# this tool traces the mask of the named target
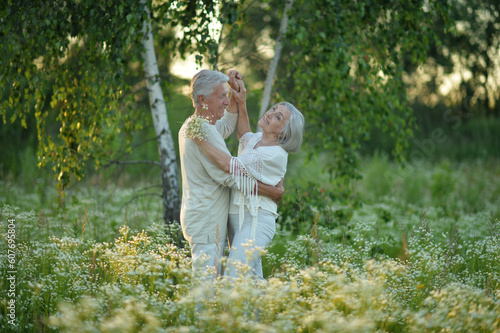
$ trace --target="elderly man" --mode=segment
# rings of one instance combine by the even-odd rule
[[[182,201],[180,218],[184,236],[190,244],[193,264],[193,271],[198,274],[213,268],[218,276],[221,272],[220,263],[223,253],[226,236],[230,195],[230,187],[236,186],[231,176],[218,168],[204,155],[198,147],[186,134],[187,128],[190,118],[183,125],[179,133],[179,144],[182,178]],[[235,79],[242,77],[237,71],[229,71],[228,76],[216,71],[202,70],[192,78],[190,93],[194,108],[194,115],[207,119],[209,123],[203,125],[207,141],[224,152],[230,154],[224,141],[235,129],[238,117],[238,107],[233,97],[229,101],[227,82],[238,92],[239,87]],[[267,196],[276,201],[280,201],[283,191],[281,183],[276,187],[260,184],[258,188],[259,194]]]

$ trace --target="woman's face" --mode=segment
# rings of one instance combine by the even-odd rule
[[[287,109],[285,105],[274,105],[271,109],[266,112],[264,116],[260,119],[258,123],[262,130],[266,135],[272,135],[277,137],[286,124],[292,113]]]
[[[226,83],[221,83],[215,88],[213,93],[208,97],[210,98],[205,98],[204,104],[207,104],[209,114],[214,116],[214,118],[219,119],[224,115],[224,111],[230,104],[228,96],[228,89]]]

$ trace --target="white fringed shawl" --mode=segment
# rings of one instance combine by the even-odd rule
[[[279,146],[261,147],[255,150],[254,147],[261,137],[263,133],[246,133],[240,140],[239,157],[232,157],[230,163],[230,172],[239,190],[234,197],[234,203],[239,206],[239,230],[243,226],[245,206],[252,216],[252,221],[251,238],[255,239],[256,228],[257,228],[259,204],[260,198],[258,194],[258,181],[274,186],[283,178],[286,171],[287,153]]]
[[[245,206],[247,206],[252,217],[251,239],[255,239],[258,214],[258,203],[259,199],[258,192],[258,184],[257,180],[247,169],[239,157],[232,157],[230,163],[230,172],[240,192],[237,197],[238,199],[237,204],[239,207],[239,230],[241,230],[243,223]]]

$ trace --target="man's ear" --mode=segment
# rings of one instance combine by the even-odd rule
[[[203,95],[199,95],[197,96],[198,102],[200,105],[204,105],[205,103],[205,97]]]

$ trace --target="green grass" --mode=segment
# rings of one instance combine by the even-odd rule
[[[445,161],[419,164],[403,172],[382,154],[363,161],[364,179],[354,183],[350,192],[329,184],[327,174],[318,178],[321,163],[314,160],[302,174],[292,164],[301,165],[300,155],[292,163],[286,186],[286,194],[281,204],[277,233],[264,258],[264,267],[267,282],[221,279],[211,283],[199,283],[192,279],[188,245],[181,241],[178,224],[166,229],[161,222],[161,201],[148,196],[128,203],[149,180],[145,179],[135,184],[124,176],[117,181],[123,186],[112,186],[95,177],[67,191],[65,208],[59,208],[53,203],[57,194],[51,181],[17,182],[1,181],[0,249],[1,257],[0,327],[2,331],[31,332],[201,332],[268,332],[313,331],[402,332],[469,331],[492,332],[500,329],[500,164],[494,160],[478,160],[456,163]],[[15,219],[16,326],[8,324],[8,259],[9,233],[8,222]],[[344,193],[351,193],[351,200],[345,200]]]

